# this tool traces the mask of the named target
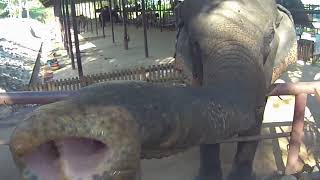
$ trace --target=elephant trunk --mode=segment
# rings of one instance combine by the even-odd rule
[[[10,148],[16,163],[21,170],[25,180],[34,176],[44,180],[55,179],[110,179],[128,180],[139,179],[140,158],[161,158],[189,148],[195,145],[213,143],[232,136],[255,125],[255,111],[254,106],[233,97],[223,96],[224,91],[216,88],[197,88],[172,86],[139,82],[125,82],[119,83],[115,82],[96,85],[82,89],[76,97],[41,107],[29,115],[15,130],[11,139]]]

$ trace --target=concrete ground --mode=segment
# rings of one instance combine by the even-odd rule
[[[150,58],[144,58],[142,33],[142,29],[137,30],[135,27],[129,27],[130,42],[129,43],[129,51],[123,50],[122,39],[122,27],[116,27],[116,45],[112,44],[109,30],[107,31],[105,39],[101,38],[87,38],[91,35],[86,34],[81,36],[89,41],[81,41],[81,48],[84,55],[83,59],[84,73],[88,74],[111,71],[117,69],[131,68],[137,66],[147,66],[156,63],[171,61],[174,50],[175,32],[160,32],[160,30],[149,30],[149,40]],[[198,148],[196,147],[184,153],[181,153],[171,157],[159,160],[142,160],[142,180],[192,180],[196,174],[199,166],[198,152]],[[319,148],[320,106],[316,104],[314,97],[309,96],[305,117],[306,123],[304,144],[301,150],[299,167],[306,163],[312,166],[319,166],[319,161],[320,153]],[[277,140],[267,140],[261,142],[255,159],[254,170],[259,177],[269,175],[276,171],[283,171],[286,162],[288,138],[282,138]],[[290,126],[293,115],[294,98],[290,96],[280,98],[276,97],[269,98],[265,115],[262,133],[270,133],[286,131],[290,130]],[[320,68],[299,61],[296,65],[292,66],[277,82],[284,82],[311,81],[319,80],[320,76]],[[18,180],[18,173],[14,166],[8,147],[0,146],[0,179]],[[235,144],[223,144],[221,158],[223,162],[223,169],[226,174],[230,169],[235,149]],[[15,124],[21,117],[0,121],[0,139],[8,139]],[[54,78],[58,79],[76,76],[77,71],[71,69],[69,61],[60,61],[66,65],[54,74]]]
[[[120,26],[115,26],[115,43],[112,42],[111,31],[109,27],[106,28],[106,36],[104,39],[100,28],[98,38],[94,29],[93,33],[89,32],[85,34],[80,34],[79,38],[80,40],[80,49],[84,75],[108,72],[121,69],[125,69],[144,66],[149,66],[154,64],[167,63],[173,61],[175,42],[175,32],[167,31],[160,32],[160,29],[151,29],[148,31],[149,35],[148,43],[149,49],[149,57],[145,58],[144,44],[143,37],[143,32],[141,28],[138,29],[133,26],[128,26],[128,32],[130,40],[129,43],[129,50],[124,50],[123,39],[123,28]],[[61,50],[62,59],[59,62],[65,67],[55,72],[54,79],[58,79],[77,76],[77,71],[71,69],[71,59],[65,58],[66,52]]]

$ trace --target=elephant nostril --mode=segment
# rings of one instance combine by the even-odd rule
[[[24,171],[23,176],[30,177],[25,179],[28,179],[34,176],[44,180],[72,179],[90,179],[98,174],[104,174],[103,169],[105,162],[111,158],[111,154],[108,147],[101,142],[96,140],[84,138],[71,138],[68,137],[63,139],[54,141],[50,141],[41,145],[32,152],[24,157],[24,160],[26,164],[26,168]]]

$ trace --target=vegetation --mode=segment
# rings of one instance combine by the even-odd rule
[[[0,0],[0,18],[13,17],[21,17],[22,11],[24,7],[27,11],[29,15],[30,18],[38,20],[44,23],[45,22],[52,19],[53,18],[53,14],[52,7],[46,7],[38,0]]]
[[[46,7],[48,8],[42,7],[34,7],[29,10],[29,12],[30,18],[35,19],[43,23],[47,22],[48,20],[52,20],[54,17],[52,7]]]

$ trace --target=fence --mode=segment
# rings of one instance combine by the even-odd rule
[[[307,101],[307,94],[315,94],[320,103],[319,89],[316,89],[320,87],[320,82],[313,82],[301,83],[290,83],[274,84],[267,96],[296,95],[295,103],[294,114],[292,126],[292,131],[285,133],[271,133],[268,135],[262,135],[242,137],[229,139],[219,142],[220,143],[237,142],[258,141],[266,139],[274,139],[282,137],[290,137],[288,155],[286,167],[285,174],[289,175],[298,172],[296,165],[298,163],[300,147],[303,141],[304,131],[304,123],[305,109]],[[65,91],[63,92],[22,92],[0,93],[0,104],[5,104],[9,105],[18,104],[46,104],[62,100],[76,94],[71,91]],[[1,142],[0,140],[0,145],[7,145],[10,143]],[[163,75],[162,77],[167,76],[158,72],[159,76],[154,76],[157,77]],[[142,75],[146,75],[148,73],[146,69]],[[154,80],[163,80],[165,79],[158,78]],[[150,71],[150,73],[154,73],[156,71]],[[158,70],[160,68],[155,68]],[[174,72],[174,70],[170,72]],[[152,77],[150,80],[152,81]]]
[[[39,83],[30,85],[25,89],[28,91],[71,91],[80,89],[82,87],[101,82],[116,80],[134,80],[152,82],[172,82],[183,83],[184,79],[183,73],[179,70],[175,69],[172,63],[168,64],[154,65],[146,68],[142,67],[131,70],[123,70],[106,73],[94,74],[85,76],[81,79],[77,77],[73,78],[62,79],[44,83]]]
[[[302,40],[298,40],[298,58],[299,60],[308,61],[313,57],[314,49],[314,42],[312,41],[301,39]]]

